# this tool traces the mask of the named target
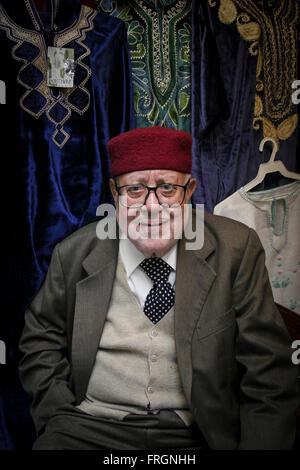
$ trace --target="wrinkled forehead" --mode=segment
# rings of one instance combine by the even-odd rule
[[[162,170],[159,169],[155,170],[151,170],[135,171],[118,176],[118,184],[123,185],[135,183],[154,184],[166,183],[180,184],[184,183],[187,175],[183,173],[177,171],[171,170]]]

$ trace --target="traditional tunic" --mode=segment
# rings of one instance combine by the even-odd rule
[[[100,10],[122,19],[126,22],[129,47],[131,58],[134,99],[137,127],[146,127],[157,125],[190,131],[191,93],[190,53],[191,31],[191,0],[120,0],[114,1],[108,0],[95,2]]]
[[[12,208],[16,224],[13,231],[12,259],[13,283],[16,290],[11,294],[18,304],[17,310],[23,309],[35,294],[45,275],[52,250],[56,243],[81,226],[95,219],[98,205],[111,200],[108,182],[110,174],[106,142],[112,137],[134,127],[134,119],[131,83],[131,70],[124,23],[120,20],[84,6],[78,1],[52,2],[52,11],[39,14],[32,0],[25,0],[16,4],[7,0],[0,3],[0,39],[2,55],[2,78],[7,85],[7,123],[12,135],[6,134],[14,161],[13,173],[9,176],[17,193],[17,206]],[[73,88],[56,89],[46,86],[47,46],[74,48],[76,65]],[[17,243],[21,234],[23,244]]]
[[[50,1],[46,3],[52,8],[39,13],[32,0],[14,2],[3,0],[0,6],[1,79],[6,85],[6,105],[1,106],[1,113],[5,120],[1,129],[6,145],[9,149],[3,162],[4,178],[9,181],[5,203],[7,211],[5,232],[8,236],[4,255],[9,263],[8,307],[1,322],[0,337],[7,345],[7,368],[10,372],[10,380],[0,385],[0,426],[5,430],[0,439],[0,448],[11,449],[19,441],[30,440],[30,417],[26,414],[29,407],[24,394],[17,381],[17,346],[23,323],[23,311],[37,292],[45,276],[52,251],[55,244],[80,227],[95,219],[98,204],[111,201],[108,182],[110,173],[106,143],[110,138],[135,126],[131,80],[131,70],[125,25],[121,20],[81,5],[79,0]],[[74,49],[75,59],[74,88],[49,88],[46,83],[48,46]]]
[[[257,231],[266,253],[266,262],[275,301],[284,306],[300,314],[300,242],[299,231],[300,209],[300,181],[269,190],[254,192],[247,192],[242,188],[215,207],[214,214],[230,217],[244,223]]]

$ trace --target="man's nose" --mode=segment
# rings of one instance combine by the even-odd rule
[[[158,205],[159,207],[159,202],[156,195],[154,190],[150,190],[145,204],[148,210],[149,211],[154,208],[156,208],[156,210]],[[153,206],[155,207],[152,207]]]

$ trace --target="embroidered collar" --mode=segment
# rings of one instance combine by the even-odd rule
[[[57,8],[57,0],[51,0],[53,25],[57,31],[52,30],[53,36],[49,42],[40,17],[34,4],[33,0],[25,0],[19,3],[17,7],[12,8],[12,3],[5,0],[0,4],[0,29],[4,30],[8,38],[16,43],[12,50],[12,57],[21,65],[16,79],[25,92],[20,98],[20,105],[23,110],[36,118],[45,114],[54,127],[52,131],[52,140],[58,147],[62,148],[71,136],[64,126],[74,112],[83,115],[90,106],[90,93],[86,85],[91,75],[91,67],[83,61],[91,52],[85,41],[87,33],[94,28],[94,19],[97,15],[97,11],[81,5],[80,1],[66,0],[60,4],[64,8]],[[67,89],[61,91],[57,94],[45,85],[47,70],[47,45],[52,45],[56,47],[68,47],[69,43],[74,48],[76,60],[76,76],[77,82],[71,91]],[[67,15],[65,9],[68,4],[70,10]],[[66,18],[63,17],[64,11]]]

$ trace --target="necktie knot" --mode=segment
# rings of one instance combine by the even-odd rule
[[[169,275],[172,270],[171,266],[167,263],[161,258],[155,257],[146,258],[141,262],[140,266],[154,283],[164,282],[168,282]]]

